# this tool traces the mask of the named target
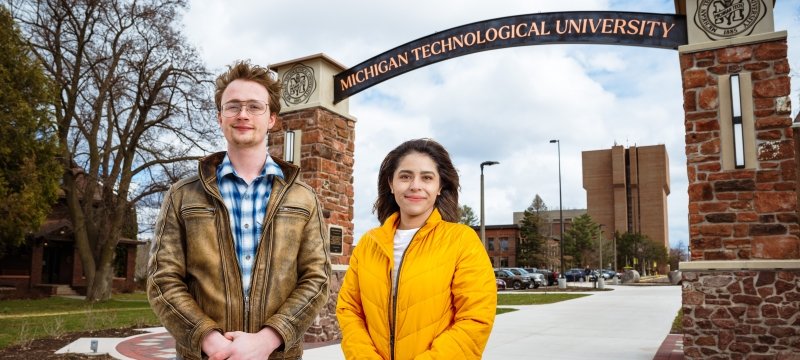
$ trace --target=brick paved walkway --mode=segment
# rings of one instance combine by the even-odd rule
[[[669,334],[662,344],[659,348],[653,360],[684,360],[683,349],[683,335],[677,334]]]
[[[176,355],[174,338],[168,332],[160,332],[156,333],[150,333],[129,337],[123,340],[115,347],[118,354],[131,359],[142,360],[155,360],[174,359]],[[309,349],[322,346],[338,346],[339,340],[335,341],[314,343],[304,343],[304,349]]]
[[[173,359],[176,357],[175,346],[175,340],[168,332],[161,332],[159,333],[150,333],[127,338],[118,344],[116,349],[119,354],[132,359],[143,360],[157,359],[161,360],[168,359]]]
[[[144,360],[155,360],[174,359],[176,355],[174,350],[175,342],[173,338],[166,332],[150,333],[127,338],[118,344],[116,349],[119,354],[131,359]],[[683,360],[683,336],[679,334],[669,334],[659,348],[653,360]],[[339,346],[334,342],[321,344],[305,344],[306,349],[313,348],[319,346]]]

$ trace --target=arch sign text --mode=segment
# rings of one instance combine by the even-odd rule
[[[686,17],[682,15],[621,12],[579,12],[542,13],[514,16],[482,21],[445,30],[410,42],[376,56],[334,76],[334,102],[338,102],[379,83],[409,71],[444,60],[477,52],[510,47],[557,43],[587,43],[624,45],[676,49],[687,42]]]

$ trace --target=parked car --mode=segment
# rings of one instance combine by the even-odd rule
[[[537,288],[545,284],[546,280],[543,275],[535,273],[530,273],[522,268],[518,268],[514,267],[515,268],[504,268],[515,274],[532,279],[529,288]]]
[[[545,277],[547,286],[552,286],[556,284],[557,282],[557,278],[556,273],[549,270],[544,269],[530,268],[524,268],[527,272],[532,273],[536,273],[541,274]]]
[[[505,290],[506,288],[506,283],[503,279],[497,278],[496,277],[496,282],[497,290]]]
[[[602,271],[604,279],[611,279],[618,276],[617,272],[613,270],[607,269],[603,269]]]
[[[578,281],[582,281],[585,278],[583,269],[575,268],[573,269],[569,269],[565,271],[564,276],[568,282]]]
[[[532,282],[531,277],[525,277],[517,275],[506,269],[494,269],[495,274],[496,278],[502,279],[506,284],[517,290],[530,287]]]
[[[577,268],[573,268],[566,271],[564,275],[567,281],[596,281],[597,277],[597,271],[591,271],[587,279],[584,269]]]

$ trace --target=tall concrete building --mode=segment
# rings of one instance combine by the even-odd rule
[[[587,211],[594,221],[612,231],[606,233],[621,232],[640,233],[669,248],[667,198],[670,192],[668,156],[664,145],[642,146],[632,146],[626,149],[622,146],[616,145],[608,150],[586,151],[582,153],[583,175],[583,186],[587,194]]]

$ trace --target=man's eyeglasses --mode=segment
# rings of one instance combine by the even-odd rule
[[[222,112],[223,116],[228,117],[234,117],[240,114],[243,107],[251,115],[262,115],[267,111],[268,107],[267,103],[263,101],[254,100],[250,100],[245,102],[233,101],[223,104],[222,108]]]

